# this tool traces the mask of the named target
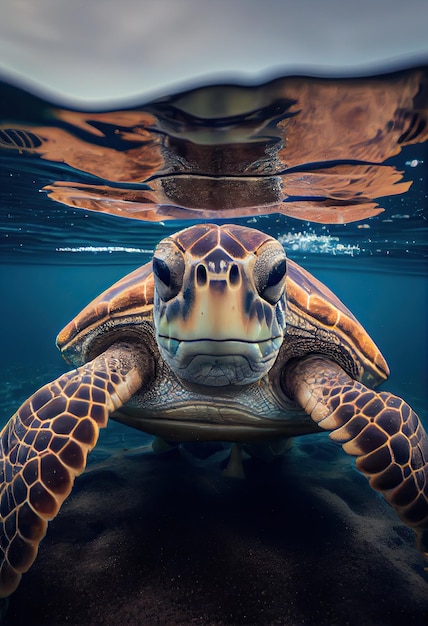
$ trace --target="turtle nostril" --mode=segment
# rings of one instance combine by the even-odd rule
[[[204,286],[207,282],[207,272],[205,266],[201,264],[199,264],[196,271],[196,277],[197,285],[200,286]]]
[[[238,284],[240,279],[240,275],[238,266],[236,264],[232,264],[229,271],[229,278],[230,284],[234,286]]]

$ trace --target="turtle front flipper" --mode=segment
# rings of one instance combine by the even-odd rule
[[[18,585],[22,574],[27,571],[35,559],[40,541],[44,537],[48,522],[54,518],[71,490],[76,476],[84,471],[88,452],[94,447],[98,439],[99,429],[107,425],[109,414],[124,404],[141,386],[150,362],[133,347],[123,344],[117,344],[90,362],[63,375],[42,387],[23,404],[0,433],[0,597],[5,597],[14,591]]]
[[[330,438],[339,443],[348,454],[357,456],[356,465],[358,470],[368,476],[371,487],[380,492],[395,509],[401,520],[415,530],[420,548],[428,558],[428,437],[418,416],[404,400],[387,392],[377,392],[352,379],[336,364],[321,356],[312,356],[289,364],[284,372],[283,383],[286,394],[295,399],[321,428],[331,431]]]

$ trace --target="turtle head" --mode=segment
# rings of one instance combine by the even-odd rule
[[[234,225],[221,226],[202,224],[191,227],[161,241],[156,249],[153,259],[154,286],[154,321],[160,354],[179,378],[190,383],[212,386],[243,385],[257,381],[267,373],[274,363],[282,343],[285,326],[285,292],[286,258],[283,248],[275,239],[257,230]]]

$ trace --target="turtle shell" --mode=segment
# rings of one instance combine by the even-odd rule
[[[139,335],[145,329],[150,329],[152,325],[152,318],[154,287],[152,263],[149,262],[124,277],[107,289],[90,303],[72,320],[68,323],[58,335],[56,343],[66,361],[77,367],[90,360],[110,345],[121,338]]]
[[[339,363],[353,378],[362,382],[370,387],[376,386],[388,378],[389,374],[389,368],[381,352],[362,325],[334,293],[305,269],[288,259],[287,264],[287,276],[286,285],[287,295],[288,317],[293,316],[300,328],[316,329],[316,336],[306,353],[319,352],[328,356]],[[300,343],[307,344],[304,335]],[[285,342],[290,343],[286,333]],[[300,351],[296,356],[302,356]]]
[[[327,287],[299,265],[289,259],[287,263],[286,291],[287,295],[287,315],[291,330],[286,331],[281,359],[284,364],[288,358],[318,352],[324,354],[339,362],[352,377],[374,387],[388,377],[389,369],[381,353],[364,328],[347,308]],[[154,283],[151,263],[147,263],[114,284],[83,309],[57,336],[57,345],[67,362],[79,366],[94,357],[116,341],[138,336],[143,342],[147,332],[153,334],[153,305]]]

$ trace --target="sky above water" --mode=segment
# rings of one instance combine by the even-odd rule
[[[348,0],[264,0],[218,0],[211,2],[196,0],[160,0],[143,2],[139,0],[72,0],[2,0],[0,28],[0,77],[33,86],[35,90],[68,103],[78,103],[100,101],[115,103],[143,96],[152,97],[197,83],[218,82],[219,78],[261,81],[272,76],[288,73],[358,74],[399,69],[405,65],[426,63],[428,59],[428,41],[426,30],[428,19],[428,2],[424,0],[361,0],[357,2]]]

